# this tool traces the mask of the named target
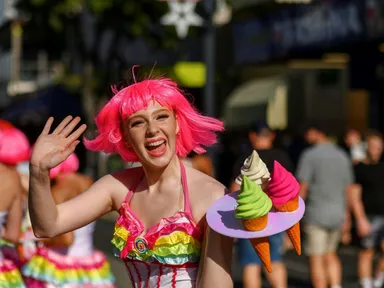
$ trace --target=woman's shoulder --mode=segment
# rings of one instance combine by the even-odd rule
[[[190,167],[186,168],[187,171],[188,181],[192,186],[196,186],[196,188],[211,188],[213,193],[218,193],[220,194],[225,188],[225,186],[214,178],[194,168]],[[215,191],[222,191],[220,192],[213,192]]]
[[[141,167],[136,167],[138,168],[133,168],[120,170],[106,175],[99,179],[95,184],[98,185],[106,186],[108,190],[119,191],[124,191],[124,193],[134,185],[138,180],[141,176],[143,172]]]
[[[188,185],[192,210],[196,210],[195,207],[204,214],[212,204],[215,201],[226,194],[227,190],[225,186],[221,183],[215,179],[195,169],[191,168],[187,168]]]
[[[95,182],[99,185],[102,184],[110,185],[119,184],[125,186],[130,187],[135,183],[140,175],[142,175],[143,171],[141,167],[135,167],[137,168],[132,168],[119,170],[105,175]]]

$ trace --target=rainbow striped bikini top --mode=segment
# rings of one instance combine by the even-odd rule
[[[136,287],[176,287],[176,282],[178,287],[195,287],[198,263],[200,258],[202,235],[201,230],[193,218],[190,203],[185,168],[180,161],[181,173],[181,180],[184,196],[184,211],[178,211],[172,217],[166,218],[162,218],[159,223],[150,228],[143,236],[144,229],[144,225],[134,214],[129,206],[134,191],[142,179],[140,176],[134,186],[127,194],[126,198],[121,206],[119,213],[120,215],[116,221],[114,233],[112,241],[115,249],[115,255],[123,259],[127,267],[132,284]]]

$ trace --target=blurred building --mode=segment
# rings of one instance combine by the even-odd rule
[[[237,72],[232,74],[236,88],[227,100],[224,111],[226,120],[231,125],[245,126],[257,118],[268,119],[275,128],[294,128],[313,120],[319,120],[327,123],[335,135],[340,135],[348,125],[363,130],[368,127],[378,128],[384,131],[384,117],[377,112],[384,104],[382,79],[384,75],[384,45],[380,44],[384,41],[384,1],[376,0],[340,0],[328,1],[322,0],[302,1],[308,4],[286,4],[293,1],[240,0],[234,2],[234,12],[232,24],[233,50],[232,69]]]
[[[23,24],[28,18],[20,13],[16,8],[17,0],[4,0],[0,2],[0,96],[0,108],[3,109],[15,101],[17,101],[16,96],[24,95],[32,93],[44,88],[51,83],[49,72],[49,66],[47,53],[43,50],[33,46],[28,41],[24,41],[25,37],[23,29]]]
[[[8,83],[11,77],[11,52],[8,45],[5,43],[9,43],[5,31],[8,31],[10,21],[15,18],[16,14],[14,7],[14,1],[10,0],[4,0],[0,2],[0,67],[3,67],[0,70],[0,108],[5,106],[9,101],[8,97],[6,92]]]

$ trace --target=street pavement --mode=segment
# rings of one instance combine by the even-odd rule
[[[107,256],[111,264],[112,270],[116,278],[116,284],[118,288],[131,288],[130,283],[124,264],[117,258],[112,255],[112,246],[110,242],[113,232],[114,220],[117,214],[110,214],[105,216],[97,222],[95,233],[95,244],[96,248],[104,252]],[[297,256],[293,251],[289,251],[285,256],[284,260],[288,270],[289,288],[298,288],[311,287],[309,276],[309,265],[306,256]],[[356,276],[357,250],[352,247],[343,247],[339,249],[339,253],[343,267],[343,288],[358,288]],[[243,287],[241,280],[241,269],[237,263],[236,250],[234,248],[233,275],[235,283],[235,287],[239,288]],[[264,280],[263,287],[270,287]]]

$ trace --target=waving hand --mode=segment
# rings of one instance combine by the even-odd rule
[[[84,124],[75,130],[75,128],[80,121],[80,117],[73,118],[72,116],[67,116],[57,127],[52,133],[50,133],[51,127],[54,120],[52,116],[48,119],[42,132],[38,138],[35,144],[31,158],[31,165],[37,166],[41,169],[51,169],[53,168],[65,160],[75,149],[80,142],[78,139],[85,130],[87,126]]]

